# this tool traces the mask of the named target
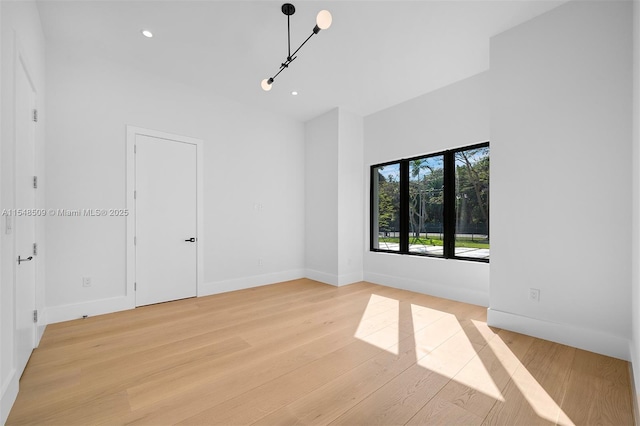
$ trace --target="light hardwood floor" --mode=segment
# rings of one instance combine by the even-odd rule
[[[511,332],[486,326],[486,308],[367,283],[359,283],[339,288],[304,279],[225,294],[183,300],[48,326],[39,348],[35,350],[20,383],[20,393],[6,424],[90,425],[94,424],[207,425],[259,424],[264,425],[293,424],[373,425],[484,424],[517,425],[521,424],[632,425],[633,419],[627,362]]]

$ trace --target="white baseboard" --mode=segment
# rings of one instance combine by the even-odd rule
[[[135,300],[133,297],[121,296],[116,297],[60,306],[49,307],[45,308],[44,317],[47,324],[51,324],[64,321],[81,318],[85,315],[92,316],[106,314],[135,308]],[[198,297],[203,296],[248,288],[296,279],[304,278],[304,270],[300,269],[240,278],[238,279],[226,280],[201,284],[198,289]]]
[[[363,281],[363,272],[355,272],[353,273],[347,274],[343,274],[338,276],[338,286],[348,285],[354,283]]]
[[[6,422],[9,415],[11,409],[17,397],[19,388],[19,378],[17,374],[15,369],[13,369],[8,376],[7,381],[3,384],[2,388],[2,392],[0,398],[0,424],[4,425]]]
[[[239,278],[235,279],[217,281],[202,284],[198,290],[198,297],[239,290],[281,282],[304,278],[304,270],[299,269],[265,274]]]
[[[476,305],[485,306],[489,306],[489,296],[488,292],[484,292],[446,285],[441,284],[426,280],[422,281],[402,277],[376,273],[365,272],[364,277],[365,281],[390,287],[416,292]]]
[[[357,272],[346,274],[339,275],[327,273],[311,269],[305,269],[305,277],[313,280],[332,285],[337,286],[342,286],[351,284],[363,281],[363,272]]]
[[[45,310],[46,320],[47,324],[51,324],[59,322],[82,318],[84,315],[91,316],[106,314],[135,308],[135,300],[130,297],[123,296],[111,298],[102,299],[60,306],[48,307]]]
[[[313,280],[332,285],[336,286],[340,286],[339,280],[339,276],[335,274],[331,274],[311,269],[305,269],[305,277]]]
[[[554,323],[488,308],[487,313],[487,325],[504,329],[559,343],[596,353],[628,361],[630,361],[629,340],[622,337],[589,329],[577,327],[573,325]]]

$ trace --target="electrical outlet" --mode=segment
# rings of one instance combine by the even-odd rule
[[[529,300],[537,302],[541,301],[540,300],[540,290],[535,288],[530,288],[529,291],[528,296]]]
[[[92,283],[91,277],[83,277],[82,280],[82,286],[85,287],[91,287]]]

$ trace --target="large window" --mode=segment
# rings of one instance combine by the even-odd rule
[[[376,182],[372,186],[374,189],[376,200],[375,207],[376,227],[376,231],[381,237],[375,241],[375,248],[387,251],[399,251],[400,223],[400,163],[393,163],[385,165],[377,166],[372,174],[376,178]]]
[[[371,250],[396,253],[484,261],[489,262],[489,143],[472,146],[424,156],[371,166]]]

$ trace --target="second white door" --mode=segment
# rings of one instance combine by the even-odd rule
[[[197,157],[197,146],[183,142],[138,134],[135,138],[135,189],[136,193],[135,206],[136,306],[146,305],[196,296],[197,290]]]
[[[36,259],[34,251],[35,235],[35,216],[30,214],[20,214],[8,219],[15,219],[15,252],[16,256],[15,283],[15,296],[16,364],[19,377],[28,361],[35,344],[35,301]],[[20,57],[16,71],[15,124],[15,196],[16,208],[24,212],[35,211],[35,191],[34,187],[35,161],[35,146],[36,124],[34,120],[34,113],[36,102],[36,94],[26,68]]]

